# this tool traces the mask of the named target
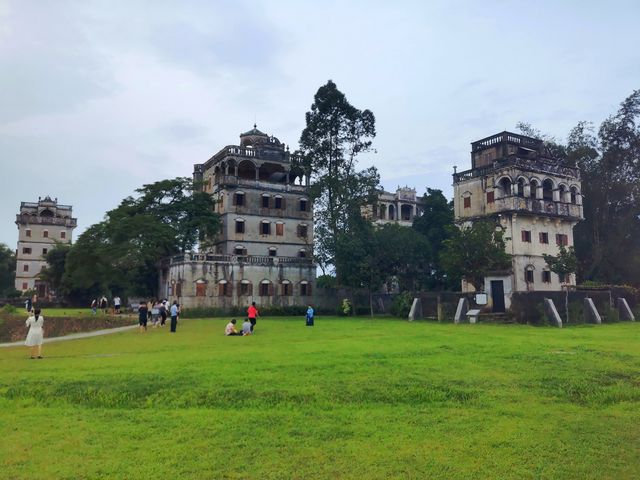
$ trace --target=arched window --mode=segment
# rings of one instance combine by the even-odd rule
[[[308,281],[304,280],[300,282],[300,295],[303,296],[307,296],[311,295],[311,285]]]
[[[533,283],[534,281],[534,273],[535,267],[532,265],[527,265],[525,268],[525,273],[524,271],[525,277],[525,282],[528,283]]]
[[[291,296],[292,294],[292,285],[290,281],[288,280],[282,280],[281,285],[281,295],[284,296]]]
[[[412,219],[413,215],[413,206],[404,204],[400,206],[401,219],[405,221],[409,221]]]
[[[517,182],[517,196],[522,197],[524,197],[524,193],[525,181],[523,178],[519,178]]]
[[[559,184],[559,200],[562,202],[566,203],[570,203],[570,194],[567,186],[563,184]]]
[[[305,258],[307,257],[307,253],[306,249],[300,249],[298,253],[298,257],[301,258]]]
[[[578,194],[579,194],[578,190],[576,186],[572,186],[570,190],[570,202],[573,204],[577,204],[578,202]]]
[[[500,197],[507,197],[512,195],[512,186],[511,188],[512,183],[510,178],[508,177],[503,177],[498,183],[498,189],[500,193]]]
[[[228,281],[223,279],[218,282],[218,296],[224,296],[228,297],[232,296],[232,285]]]
[[[241,191],[236,191],[233,197],[233,205],[240,206],[244,206],[245,204],[245,193]]]
[[[394,205],[389,205],[389,217],[388,215],[389,220],[395,220],[395,209]]]
[[[239,295],[244,296],[248,296],[252,295],[252,285],[250,281],[248,280],[243,280],[239,282]]]
[[[539,184],[538,180],[534,179],[532,179],[530,183],[530,198],[537,198],[537,191]]]
[[[543,199],[546,200],[553,200],[553,190],[554,186],[552,181],[549,179],[545,179],[542,184],[543,190]]]
[[[195,281],[196,287],[196,297],[202,297],[206,296],[207,285],[207,281],[203,279],[199,279]]]
[[[273,295],[273,290],[272,283],[268,280],[264,279],[266,280],[261,281],[259,295],[262,296],[269,296]]]
[[[270,246],[268,250],[268,255],[272,257],[275,257],[277,254],[277,248],[274,246]]]
[[[236,245],[234,248],[234,255],[240,256],[244,256],[247,255],[247,248],[242,245]]]

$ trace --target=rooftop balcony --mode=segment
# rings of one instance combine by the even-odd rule
[[[541,199],[526,198],[517,196],[510,196],[497,199],[494,202],[485,204],[485,210],[484,214],[490,215],[505,212],[512,212],[556,217],[577,220],[583,220],[582,209],[582,205],[573,204]],[[464,217],[464,211],[460,214]]]
[[[253,255],[230,255],[214,254],[184,253],[186,254],[175,255],[170,258],[170,264],[174,264],[196,262],[209,262],[233,264],[243,264],[265,266],[290,265],[314,266],[312,258],[290,257],[277,257]]]
[[[493,164],[453,174],[454,183],[457,183],[475,178],[489,175],[501,169],[516,168],[526,171],[545,173],[573,178],[580,179],[580,172],[578,168],[570,167],[553,162],[549,162],[538,159],[528,159],[515,156],[512,156],[494,161]]]
[[[53,225],[66,226],[64,227],[75,228],[77,225],[77,218],[68,218],[46,217],[39,216],[26,214],[16,214],[16,224],[32,224]]]

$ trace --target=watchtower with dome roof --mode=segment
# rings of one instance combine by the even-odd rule
[[[227,145],[204,163],[194,165],[194,180],[217,200],[217,211],[221,216],[222,230],[212,247],[200,252],[176,256],[163,271],[161,286],[167,293],[167,297],[180,297],[183,304],[226,307],[245,304],[255,300],[261,304],[290,305],[308,304],[315,278],[315,266],[312,261],[313,231],[312,203],[309,197],[309,176],[296,166],[288,147],[277,138],[261,132],[254,123],[254,128],[241,134],[239,145]]]

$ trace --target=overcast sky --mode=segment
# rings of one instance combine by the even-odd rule
[[[238,143],[238,134],[251,128],[255,119],[259,128],[295,148],[316,89],[331,78],[354,106],[373,110],[377,122],[376,152],[362,157],[360,166],[377,165],[386,190],[409,184],[421,194],[427,187],[443,189],[450,197],[452,167],[470,168],[470,142],[528,121],[544,132],[563,138],[580,119],[598,123],[616,110],[619,103],[640,85],[640,2],[634,1],[361,1],[127,1],[0,0],[0,158],[1,164],[0,241],[15,248],[17,240],[15,217],[21,201],[35,201],[46,194],[72,206],[79,225],[74,238],[142,184],[192,173],[194,163],[202,163],[225,145]]]

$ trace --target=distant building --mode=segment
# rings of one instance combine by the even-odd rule
[[[471,159],[472,169],[453,174],[455,220],[462,223],[490,217],[504,233],[507,252],[512,255],[512,272],[508,275],[499,274],[485,278],[485,290],[492,300],[494,311],[503,311],[508,305],[511,292],[534,291],[559,291],[564,283],[576,285],[574,276],[564,279],[551,272],[542,255],[557,255],[560,245],[570,246],[574,244],[573,228],[583,217],[580,174],[579,169],[565,165],[550,154],[541,140],[505,131],[472,143]]]
[[[379,192],[378,200],[375,204],[366,206],[363,210],[364,216],[370,219],[374,224],[379,225],[393,223],[405,226],[412,226],[414,217],[422,215],[423,211],[423,203],[421,198],[417,197],[415,189],[406,186],[402,188],[398,187],[395,193],[389,192],[383,190]]]
[[[313,238],[313,220],[312,203],[308,195],[309,177],[291,167],[292,155],[279,140],[260,131],[254,125],[253,129],[240,135],[240,144],[226,146],[203,164],[194,164],[194,180],[202,182],[204,191],[208,192],[218,201],[217,210],[221,217],[222,230],[210,250],[173,256],[161,268],[160,293],[168,298],[176,298],[186,307],[203,306],[227,307],[245,306],[254,301],[261,305],[304,305],[309,303],[315,279],[316,267],[312,260]]]
[[[77,225],[77,219],[72,218],[72,207],[67,205],[60,205],[48,196],[43,199],[39,198],[37,203],[22,202],[20,206],[20,212],[16,217],[16,223],[19,233],[17,248],[17,258],[15,288],[20,291],[36,290],[38,296],[43,298],[51,295],[49,285],[38,277],[42,268],[46,266],[44,256],[57,242],[64,243],[71,243],[73,230]]]

